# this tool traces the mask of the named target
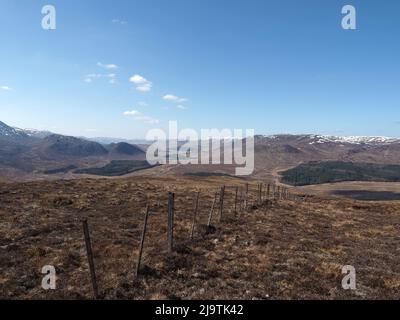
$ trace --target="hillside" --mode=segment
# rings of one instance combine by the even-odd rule
[[[107,149],[98,143],[85,140],[73,137],[58,135],[51,135],[41,140],[40,144],[38,146],[43,154],[49,157],[59,157],[61,156],[74,157],[104,156],[108,153]]]
[[[145,160],[112,160],[110,163],[102,167],[98,167],[82,169],[75,170],[74,173],[79,174],[85,174],[101,176],[121,176],[137,171],[147,169],[153,167]]]
[[[337,161],[328,161],[326,162],[311,162],[303,164],[289,170],[281,172],[282,178],[282,182],[285,183],[296,186],[300,186],[318,184],[347,181],[365,181],[388,182],[400,182],[400,165],[382,165],[366,163],[339,162]]]
[[[115,160],[145,160],[145,154],[143,150],[137,146],[126,143],[119,143],[108,145],[103,145],[99,143],[82,138],[53,134],[47,131],[40,131],[32,129],[21,129],[11,127],[1,122],[0,125],[0,176],[12,180],[22,180],[26,181],[38,179],[51,179],[65,177],[73,178],[72,169],[85,169],[93,167],[105,166]]]
[[[124,142],[121,142],[117,143],[113,143],[108,145],[107,147],[110,153],[116,156],[134,156],[145,157],[145,153],[142,149],[137,146]]]
[[[170,178],[160,179],[136,177],[132,179],[85,179],[65,181],[18,183],[0,187],[0,299],[89,299],[93,296],[80,218],[88,218],[98,284],[101,298],[112,299],[375,299],[397,299],[400,288],[400,270],[398,264],[398,233],[400,204],[396,202],[367,203],[350,200],[307,197],[306,201],[274,200],[270,197],[261,205],[256,205],[257,185],[250,184],[249,209],[234,213],[235,186],[244,187],[243,181],[227,178]],[[175,193],[175,250],[171,255],[167,251],[167,194],[170,190]],[[139,279],[134,280],[134,270],[136,265],[146,203],[150,204],[151,211]],[[212,220],[212,227],[206,227],[212,200],[222,184],[227,185],[222,222],[216,214]],[[41,267],[49,264],[55,266],[57,271],[57,291],[47,292],[41,289]],[[354,265],[357,271],[357,291],[346,291],[341,288],[343,265]],[[196,191],[201,191],[198,218],[193,241],[189,240],[193,216],[193,201]]]
[[[111,161],[128,161],[145,160],[146,156],[145,152],[147,145],[133,145],[126,142],[115,142],[105,145],[82,138],[70,137],[43,132],[39,133],[32,129],[28,130],[16,129],[1,123],[0,128],[0,175],[10,179],[27,181],[31,180],[61,177],[77,178],[71,171],[63,172],[65,168],[73,167],[83,170],[111,165]],[[255,169],[251,177],[267,181],[277,181],[279,177],[279,172],[313,161],[333,161],[376,164],[383,165],[399,165],[400,153],[400,140],[391,138],[377,137],[334,137],[314,135],[277,135],[273,136],[255,136]],[[152,168],[146,171],[146,175],[155,177],[173,175],[181,176],[198,172],[219,174],[234,175],[236,165],[219,165],[199,164],[197,165],[169,165]],[[57,172],[53,174],[42,175],[44,172]]]

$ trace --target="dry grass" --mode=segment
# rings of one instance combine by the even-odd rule
[[[0,185],[0,297],[16,299],[71,299],[92,298],[91,286],[80,218],[88,218],[92,239],[99,285],[102,297],[109,299],[350,299],[398,299],[400,295],[399,237],[400,223],[400,204],[395,202],[358,202],[353,200],[310,198],[305,202],[273,201],[237,215],[233,211],[234,188],[226,189],[226,208],[221,224],[214,220],[212,232],[206,232],[207,216],[214,194],[222,184],[231,185],[244,182],[232,179],[156,178],[133,177],[128,179],[92,179]],[[170,190],[176,193],[176,251],[172,256],[166,253],[167,194]],[[147,201],[152,205],[140,279],[134,280],[133,275],[137,257],[145,205]],[[41,267],[48,264],[56,266],[58,278],[56,291],[46,292],[41,289]],[[344,264],[356,266],[358,290],[351,292],[341,289],[341,268]],[[190,231],[194,193],[201,190],[199,221],[194,241],[188,241]],[[255,200],[255,186],[251,198]]]

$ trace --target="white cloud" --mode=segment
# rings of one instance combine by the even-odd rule
[[[90,78],[100,78],[104,75],[100,74],[89,74],[85,77]]]
[[[108,78],[110,84],[114,84],[117,82],[116,75],[117,74],[111,73],[107,74],[90,74],[86,75],[84,81],[88,83],[92,83],[95,79],[106,78]]]
[[[112,74],[107,74],[106,77],[110,79],[109,82],[111,84],[115,84],[117,83],[116,74],[114,74],[110,73]]]
[[[10,91],[13,89],[8,86],[0,86],[0,89],[6,91]]]
[[[136,74],[128,80],[136,85],[136,90],[143,92],[147,92],[151,91],[152,87],[152,82],[143,77],[144,76],[138,75]]]
[[[117,19],[113,19],[111,22],[114,24],[126,25],[128,22],[123,20]]]
[[[188,108],[182,105],[178,105],[177,108],[184,110],[185,110],[187,109]]]
[[[104,75],[98,74],[88,74],[87,76],[86,74],[84,81],[88,83],[92,83],[95,79],[98,79],[102,77]]]
[[[187,99],[186,98],[182,98],[175,95],[169,94],[166,95],[162,98],[167,101],[178,103],[183,103],[187,101]]]
[[[138,101],[138,105],[142,107],[146,107],[149,105],[145,102],[143,101],[140,101],[139,103]]]
[[[132,111],[127,111],[123,113],[123,115],[132,117],[133,118],[138,121],[148,124],[158,124],[159,122],[159,120],[145,115],[135,110],[130,110]]]
[[[104,64],[100,62],[98,62],[97,65],[98,66],[105,69],[118,69],[119,67],[117,65],[113,64]]]

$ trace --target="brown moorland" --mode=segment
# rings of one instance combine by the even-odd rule
[[[398,299],[400,295],[400,215],[400,202],[367,202],[311,196],[294,200],[265,200],[261,206],[257,204],[256,182],[251,183],[249,197],[249,210],[234,213],[235,186],[244,187],[244,180],[223,177],[214,178],[174,177],[154,178],[137,176],[123,179],[84,179],[0,184],[0,299],[92,299],[92,293],[81,220],[87,217],[91,235],[98,283],[101,297],[105,299]],[[167,192],[175,192],[175,250],[172,255],[167,253]],[[140,277],[134,280],[134,272],[137,259],[145,206],[148,201],[151,208]],[[221,185],[226,185],[226,195],[221,223],[214,215],[211,229],[206,227],[211,202]],[[57,290],[45,292],[41,287],[43,265],[55,265],[57,272]],[[357,291],[345,291],[341,286],[343,265],[353,265],[357,272]],[[193,241],[189,240],[193,211],[193,202],[197,191],[201,191],[198,222]],[[293,188],[292,193],[300,192]]]

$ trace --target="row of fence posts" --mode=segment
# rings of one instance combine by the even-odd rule
[[[296,201],[301,199],[297,195],[290,193],[288,188],[269,184],[259,183],[257,186],[257,199],[256,204],[261,205],[269,200],[291,200]],[[82,220],[83,230],[92,285],[94,298],[99,300],[99,293],[97,281],[93,254],[88,223],[87,219]],[[173,252],[174,242],[174,225],[175,203],[175,194],[171,192],[168,193],[167,230],[167,249],[170,254]],[[246,183],[244,188],[236,186],[235,189],[234,214],[236,215],[240,212],[249,209],[249,183]],[[219,192],[215,193],[208,216],[207,224],[207,228],[211,227],[214,212],[218,206],[219,215],[218,219],[220,223],[223,217],[224,206],[224,202],[226,186],[222,186]],[[138,257],[135,272],[135,278],[138,278],[142,259],[147,228],[150,211],[150,207],[148,203],[146,206],[143,227],[140,241]],[[200,192],[195,193],[193,217],[189,238],[193,241],[198,216],[199,206]]]

